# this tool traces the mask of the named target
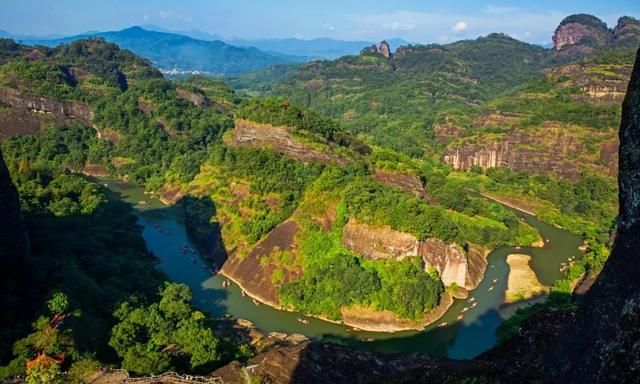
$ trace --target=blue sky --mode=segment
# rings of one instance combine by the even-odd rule
[[[275,37],[288,37],[311,38],[324,36],[342,39],[379,40],[385,38],[400,37],[413,42],[447,42],[484,35],[493,32],[502,32],[532,43],[549,43],[551,34],[563,17],[575,13],[588,13],[596,15],[612,26],[621,15],[640,17],[640,0],[576,1],[572,0],[502,1],[409,0],[403,1],[329,0],[316,1],[292,0],[276,1],[256,0],[2,0],[0,7],[0,28],[15,34],[32,35],[60,34],[65,35],[97,30],[117,30],[133,25],[153,24],[172,30],[186,30],[197,29],[226,37],[260,38]]]

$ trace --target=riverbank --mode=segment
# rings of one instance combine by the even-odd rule
[[[439,305],[426,313],[423,321],[418,322],[397,317],[393,312],[387,311],[376,311],[369,308],[357,306],[341,309],[343,320],[334,320],[318,315],[305,314],[304,316],[315,319],[332,323],[346,326],[358,331],[376,332],[383,333],[393,333],[405,331],[419,331],[424,329],[433,324],[445,314],[454,303],[453,297],[446,291],[441,297]],[[256,293],[246,290],[232,275],[225,273],[224,268],[219,273],[234,283],[243,291],[246,297],[256,301],[261,305],[266,305],[276,310],[291,312],[295,312],[288,308],[282,306],[267,299]]]
[[[512,200],[505,198],[498,198],[488,194],[484,193],[478,193],[482,196],[488,199],[499,203],[521,212],[525,213],[534,217],[537,217],[536,213],[534,213],[531,207],[527,207],[521,202]]]
[[[501,247],[492,251],[487,260],[489,264],[484,277],[476,289],[468,292],[469,300],[452,300],[451,306],[443,305],[443,315],[433,320],[436,324],[447,323],[446,327],[429,326],[420,331],[410,330],[390,333],[362,331],[337,322],[308,317],[300,313],[276,309],[266,305],[255,306],[250,297],[243,297],[237,283],[223,288],[224,274],[213,274],[200,263],[209,261],[194,254],[182,254],[181,249],[184,243],[191,248],[198,249],[188,236],[180,209],[164,205],[156,199],[150,199],[142,187],[120,180],[108,178],[95,181],[106,185],[122,199],[135,205],[136,214],[144,229],[143,234],[150,250],[163,261],[157,266],[164,271],[172,281],[187,284],[192,290],[195,303],[215,316],[249,320],[254,323],[256,328],[267,333],[303,334],[311,339],[388,353],[424,353],[433,356],[457,359],[469,359],[485,351],[495,344],[495,331],[505,318],[498,311],[503,306],[509,268],[506,262],[507,255],[511,253],[525,253],[532,256],[531,266],[542,283],[549,285],[561,277],[559,265],[576,254],[583,240],[568,232],[546,224],[524,213],[520,215],[529,224],[536,228],[545,239],[545,246],[541,248],[524,247],[520,252],[513,247]],[[479,304],[463,313],[464,308],[469,307],[470,299]],[[528,302],[519,302],[508,306],[514,310]],[[141,206],[136,204],[141,200],[148,200],[149,204]],[[307,319],[309,323],[303,323],[299,319]],[[460,314],[464,314],[464,318],[459,320]]]

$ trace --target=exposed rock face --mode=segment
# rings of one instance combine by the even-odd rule
[[[420,177],[416,174],[393,171],[389,171],[381,169],[375,169],[373,176],[375,179],[390,186],[398,188],[417,197],[425,197],[425,190]]]
[[[463,128],[458,126],[455,121],[451,118],[449,114],[445,113],[443,121],[433,124],[433,132],[436,136],[436,141],[441,144],[445,144],[458,137],[464,130]]]
[[[409,53],[413,52],[414,50],[413,46],[409,45],[410,46],[399,46],[396,50],[394,54],[395,57],[397,58],[401,58],[405,56]]]
[[[633,73],[623,105],[622,120],[619,134],[620,140],[619,165],[619,200],[620,208],[618,229],[612,252],[597,280],[582,299],[576,313],[575,322],[569,325],[547,357],[547,379],[554,382],[575,383],[598,382],[605,383],[629,383],[638,382],[640,367],[640,278],[640,193],[640,54],[639,50]]]
[[[637,44],[640,39],[640,20],[630,17],[627,16],[619,18],[617,25],[613,28],[613,38],[618,42],[623,45]]]
[[[291,137],[290,128],[283,126],[273,126],[269,124],[260,124],[237,118],[232,137],[227,141],[227,145],[240,147],[267,148],[271,149],[284,155],[303,162],[318,161],[325,163],[332,163],[345,164],[346,160],[328,151],[320,151]]]
[[[0,216],[3,220],[0,220],[0,260],[2,263],[5,278],[1,279],[3,288],[8,281],[15,281],[12,277],[22,263],[29,250],[29,242],[26,227],[22,217],[18,193],[11,180],[9,172],[5,163],[1,151],[0,153]]]
[[[584,53],[591,46],[604,46],[611,40],[612,34],[607,28],[606,24],[596,17],[589,15],[573,15],[564,19],[557,28],[554,33],[553,38],[554,47],[557,52],[564,48],[574,46],[581,45],[585,48]]]
[[[456,170],[469,170],[473,166],[479,166],[484,169],[500,167],[504,167],[519,171],[553,173],[571,179],[578,179],[580,175],[580,167],[590,165],[610,176],[615,176],[615,168],[610,164],[594,165],[593,151],[585,146],[584,139],[564,125],[552,122],[546,122],[538,129],[524,129],[515,127],[499,138],[492,138],[486,142],[476,139],[453,144],[446,149],[442,158],[443,162],[450,165]],[[606,133],[592,133],[592,139],[608,140]]]
[[[176,88],[176,95],[181,98],[190,102],[196,106],[203,108],[209,107],[211,105],[209,101],[205,95],[193,92],[180,88]]]
[[[389,44],[385,41],[384,40],[380,43],[379,50],[380,54],[384,57],[388,59],[391,58],[391,50]]]
[[[261,378],[263,382],[276,384],[293,383],[317,384],[334,383],[379,383],[390,384],[487,382],[492,383],[540,383],[540,357],[544,351],[564,329],[562,325],[571,321],[572,312],[540,312],[525,321],[521,331],[513,338],[472,360],[457,361],[432,358],[425,355],[407,354],[386,354],[314,342],[305,342],[292,347],[277,348],[258,355],[248,361],[246,368],[233,363],[215,372],[225,383],[242,382],[246,376]]]
[[[580,88],[581,93],[572,95],[572,99],[585,103],[596,104],[619,105],[622,101],[625,95],[629,78],[632,70],[632,66],[621,65],[611,66],[607,66],[605,71],[597,65],[593,64],[569,64],[549,71],[546,76],[550,79],[557,79],[562,76],[570,76],[571,80],[571,84]]]
[[[428,239],[420,241],[413,235],[393,230],[388,227],[376,228],[360,223],[352,217],[345,226],[343,233],[343,245],[352,251],[372,259],[391,258],[400,260],[409,256],[419,256],[423,259],[426,271],[433,266],[438,271],[445,285],[456,284],[467,289],[474,289],[482,278],[486,269],[486,252],[479,247],[471,245],[468,252],[456,244],[448,244],[438,239]]]
[[[61,124],[66,124],[72,121],[79,121],[87,124],[91,124],[93,114],[88,104],[76,101],[62,101],[44,97],[23,94],[15,89],[4,87],[0,87],[0,102],[9,106],[9,110],[0,114],[0,139],[23,134],[29,134],[37,132],[41,123],[41,119],[46,119],[54,121]]]
[[[283,280],[277,284],[272,280],[272,275],[277,268],[270,256],[277,251],[294,251],[294,239],[299,230],[298,224],[292,220],[286,220],[271,231],[269,235],[256,244],[247,255],[241,257],[231,254],[223,266],[222,273],[241,285],[248,294],[272,306],[278,306],[279,285],[302,278],[302,270],[284,269]],[[262,261],[263,257],[267,257],[267,264]]]
[[[369,47],[364,48],[361,50],[361,54],[366,54],[366,53],[370,54],[374,54],[378,53],[378,49],[376,45],[374,44],[373,44]]]

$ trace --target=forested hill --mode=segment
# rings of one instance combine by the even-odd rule
[[[54,47],[60,44],[90,38],[103,38],[150,60],[159,68],[164,71],[189,72],[201,72],[215,75],[234,74],[258,70],[272,65],[304,61],[304,58],[285,54],[268,53],[252,47],[238,47],[219,41],[205,41],[177,34],[145,30],[140,27],[131,27],[120,31],[104,32],[74,36],[51,40],[28,40],[29,43]]]

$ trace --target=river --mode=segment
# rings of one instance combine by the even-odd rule
[[[479,305],[467,312],[462,320],[456,321],[457,314],[469,303],[458,299],[438,323],[446,321],[449,325],[444,327],[430,326],[426,330],[389,333],[355,332],[344,326],[306,317],[301,314],[276,310],[265,305],[256,306],[250,298],[242,296],[240,289],[234,284],[230,287],[222,288],[223,276],[212,274],[204,259],[197,253],[181,253],[183,243],[196,250],[196,245],[188,238],[180,207],[168,206],[146,196],[142,187],[114,179],[99,179],[122,199],[133,204],[148,247],[161,261],[159,266],[171,280],[188,285],[193,292],[194,304],[217,317],[230,316],[249,320],[262,330],[268,332],[300,333],[317,340],[334,342],[366,349],[387,352],[427,353],[434,356],[461,359],[472,358],[492,347],[496,341],[495,332],[500,323],[520,306],[529,304],[504,305],[504,298],[508,274],[507,255],[511,253],[522,253],[532,256],[531,264],[541,283],[549,285],[561,277],[560,265],[572,256],[581,256],[579,249],[582,239],[563,230],[539,221],[535,217],[516,211],[518,215],[538,230],[546,242],[543,248],[524,248],[500,247],[489,254],[487,271],[480,285],[470,293],[470,297],[475,297]],[[310,320],[308,325],[300,324],[298,317]],[[375,342],[362,342],[371,337]],[[137,204],[144,199],[148,204]],[[498,279],[496,284],[491,283],[494,279]],[[493,284],[495,289],[488,291]]]

